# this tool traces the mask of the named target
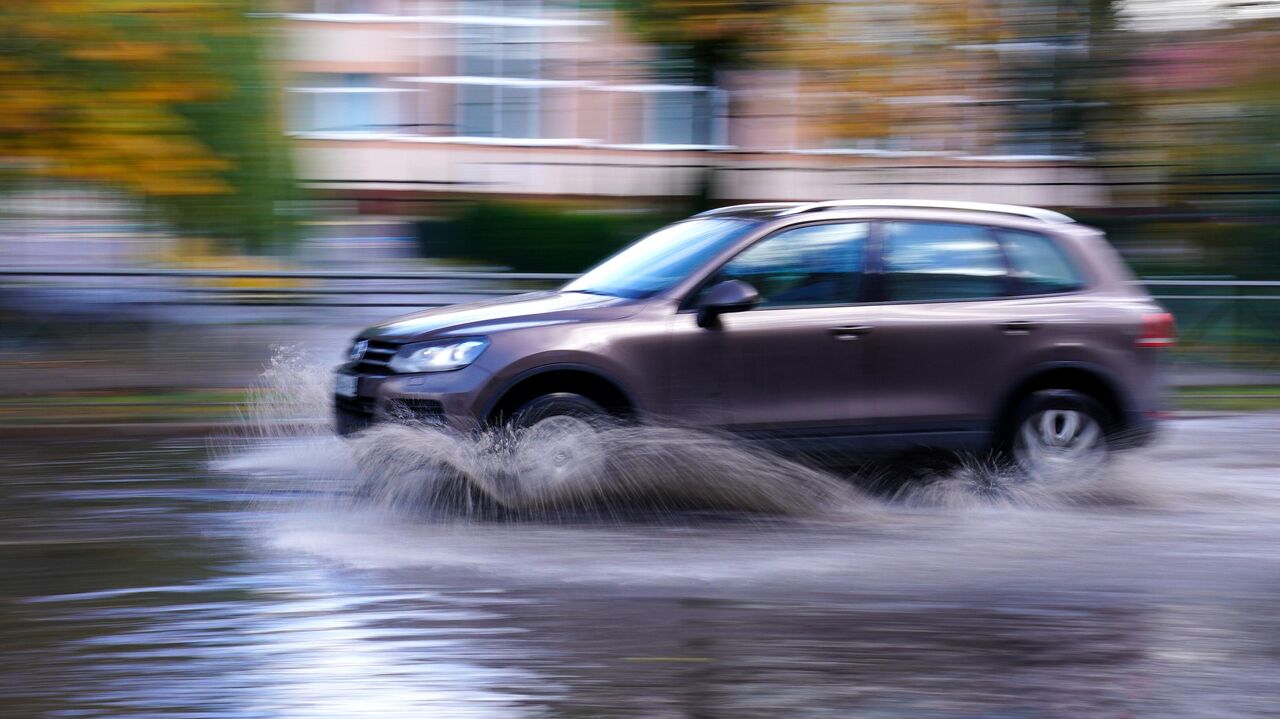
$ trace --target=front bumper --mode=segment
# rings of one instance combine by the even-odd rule
[[[345,436],[354,434],[380,422],[395,421],[404,423],[445,427],[452,424],[444,414],[443,405],[439,400],[428,398],[413,398],[398,400],[380,408],[376,399],[358,397],[354,398],[335,395],[334,400],[335,431],[340,435]]]
[[[398,422],[430,425],[462,430],[471,430],[481,425],[480,398],[490,378],[489,374],[473,366],[449,372],[382,376],[355,373],[345,366],[337,372],[357,377],[354,396],[334,395],[335,430],[341,435],[351,435],[380,422]]]

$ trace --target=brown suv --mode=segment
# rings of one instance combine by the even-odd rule
[[[1133,279],[1101,233],[1048,210],[1001,205],[899,201],[836,201],[745,205],[711,211],[657,230],[558,290],[419,312],[361,332],[336,380],[337,431],[348,435],[374,422],[401,418],[467,430],[506,422],[524,428],[549,420],[584,423],[597,416],[725,429],[779,448],[813,454],[887,452],[917,449],[1006,450],[1026,466],[1073,463],[1148,436],[1159,410],[1158,349],[1173,343],[1173,320]]]

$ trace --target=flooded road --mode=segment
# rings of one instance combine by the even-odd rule
[[[705,443],[648,485],[661,500],[636,513],[564,512],[495,520],[424,503],[412,450],[427,456],[453,450],[404,437],[371,477],[361,448],[315,434],[226,444],[199,440],[46,441],[4,446],[0,482],[0,637],[6,670],[0,677],[0,716],[169,717],[819,717],[981,719],[1112,717],[1273,717],[1280,696],[1280,415],[1172,421],[1158,445],[1123,457],[1108,473],[1064,488],[990,487],[961,471],[897,493],[864,491],[851,481]],[[741,506],[694,510],[668,502],[682,484]],[[735,479],[757,484],[750,493],[728,491]],[[614,443],[612,455],[625,458],[635,447]],[[646,446],[671,447],[665,434]]]

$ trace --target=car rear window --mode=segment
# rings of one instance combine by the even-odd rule
[[[1003,245],[1017,285],[1016,293],[1023,295],[1047,294],[1079,290],[1084,284],[1083,276],[1055,240],[1045,235],[1033,232],[1013,230],[999,230],[998,234]]]
[[[1005,295],[1007,272],[1000,246],[987,228],[975,225],[922,222],[888,222],[885,226],[883,257],[886,299],[890,301],[929,301],[991,298]]]

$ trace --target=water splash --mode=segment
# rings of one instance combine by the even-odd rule
[[[979,508],[1046,510],[1079,507],[1126,506],[1141,503],[1141,496],[1114,466],[1097,466],[1060,470],[1048,476],[1030,477],[1008,463],[985,457],[967,455],[958,458],[949,468],[941,470],[925,467],[917,470],[899,483],[891,499],[906,506],[961,510]]]
[[[231,472],[294,477],[311,493],[366,507],[426,513],[438,518],[507,519],[666,517],[689,510],[718,510],[745,513],[817,516],[864,512],[885,504],[916,509],[961,510],[975,508],[1036,509],[1149,503],[1150,484],[1128,481],[1132,463],[1033,480],[990,458],[970,457],[955,461],[865,465],[851,476],[777,455],[720,433],[667,426],[609,424],[590,428],[537,426],[531,430],[494,429],[468,435],[429,425],[409,423],[381,424],[345,440],[333,435],[330,406],[332,369],[301,348],[280,348],[262,376],[244,420],[250,441],[227,452],[218,466]],[[560,453],[572,453],[570,466],[560,466]]]
[[[769,514],[804,514],[847,513],[867,505],[869,500],[846,479],[741,443],[720,434],[683,428],[613,424],[559,429],[542,425],[526,430],[495,429],[465,434],[426,424],[392,423],[377,425],[351,438],[335,437],[330,420],[332,370],[300,347],[279,348],[253,392],[253,402],[244,414],[246,441],[226,449],[216,467],[241,474],[290,476],[304,483],[309,494],[325,493],[333,499],[372,507],[423,512],[439,517],[484,518],[620,518],[633,515],[669,516],[678,511],[713,510]],[[556,452],[573,448],[573,467],[557,467]]]
[[[241,413],[243,427],[248,436],[256,439],[334,436],[331,406],[333,391],[333,363],[323,361],[321,354],[298,345],[276,346],[271,358],[255,385],[250,388],[248,402]]]
[[[547,516],[620,518],[637,512],[661,515],[683,510],[720,510],[777,514],[814,514],[851,511],[867,502],[853,486],[837,477],[787,459],[749,448],[717,435],[667,427],[609,425],[564,435],[557,440],[576,444],[585,455],[573,459],[581,465],[566,472],[549,471],[556,445],[534,430],[496,430],[468,437],[428,427],[408,425],[377,426],[348,442],[358,477],[355,490],[362,500],[389,507],[417,506],[439,514],[543,518]]]

